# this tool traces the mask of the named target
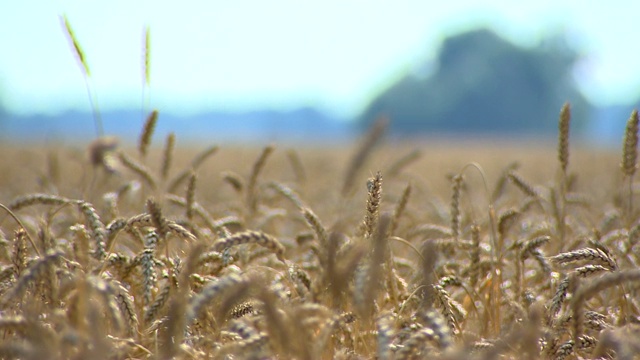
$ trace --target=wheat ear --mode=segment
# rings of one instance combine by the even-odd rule
[[[356,176],[370,155],[374,147],[378,144],[386,129],[388,124],[388,118],[384,117],[380,117],[373,125],[370,130],[364,138],[360,146],[352,159],[348,165],[342,190],[342,196],[346,195],[351,191],[356,180]]]
[[[143,55],[142,69],[143,79],[143,83],[148,87],[150,83],[150,57],[151,53],[150,34],[150,29],[147,25],[144,29]]]
[[[163,153],[163,157],[161,171],[161,176],[164,181],[167,179],[171,165],[173,156],[173,152],[175,147],[175,134],[172,132],[167,135],[167,136]]]
[[[97,102],[94,98],[95,97],[91,91],[91,87],[89,83],[90,73],[88,63],[78,40],[73,31],[66,15],[62,15],[60,18],[65,32],[73,47],[74,54],[75,54],[82,70],[89,99],[91,103],[94,115],[94,121],[98,138],[101,138],[104,134],[100,113],[98,109]]]
[[[305,184],[307,180],[307,176],[304,165],[301,159],[299,154],[294,149],[290,149],[286,151],[287,157],[295,174],[296,182],[300,184]]]
[[[421,150],[416,149],[404,155],[396,160],[389,166],[385,172],[386,176],[390,178],[396,177],[405,168],[412,163],[420,159],[422,155]]]
[[[217,145],[214,145],[209,147],[203,151],[197,154],[192,160],[190,166],[183,170],[170,181],[167,187],[169,193],[174,193],[179,186],[187,179],[191,172],[197,170],[202,164],[206,160],[211,156],[217,152],[219,148]]]
[[[198,258],[204,249],[204,245],[200,243],[196,243],[190,249],[184,265],[180,271],[178,284],[181,291],[174,292],[167,314],[167,319],[166,326],[160,335],[162,340],[159,357],[161,359],[174,359],[185,335],[185,329],[188,320],[185,314],[187,311],[188,294],[190,293],[189,278],[195,271],[198,264]]]
[[[578,288],[571,302],[571,307],[573,315],[573,337],[576,341],[582,334],[583,313],[582,310],[585,301],[602,291],[615,286],[628,282],[640,282],[640,270],[636,269],[610,273],[602,276],[592,281],[588,284]]]
[[[451,231],[454,241],[458,241],[460,234],[460,202],[462,182],[463,180],[462,175],[458,175],[453,176],[452,183],[452,195],[450,215],[451,219]]]
[[[394,235],[397,228],[399,222],[405,210],[411,194],[412,188],[411,184],[407,184],[394,210],[390,226],[389,227],[389,234]]]
[[[628,222],[628,226],[631,224],[633,216],[633,177],[637,169],[638,141],[639,119],[638,112],[635,108],[632,112],[630,117],[627,122],[623,144],[623,158],[621,163],[621,167],[624,174],[628,179],[629,184],[628,205],[628,211],[627,216]]]
[[[566,226],[565,222],[566,200],[568,181],[567,171],[569,162],[569,135],[571,115],[570,103],[565,103],[561,109],[559,119],[558,158],[561,170],[561,176],[559,184],[560,202],[558,212],[557,224],[559,236],[561,243],[564,243],[565,237]]]
[[[151,141],[157,122],[158,116],[158,110],[153,110],[148,116],[145,122],[138,145],[138,150],[141,158],[143,159],[146,157]]]
[[[189,181],[187,186],[186,197],[186,217],[190,222],[193,218],[194,213],[195,197],[196,185],[197,177],[195,172],[192,172],[189,178]]]
[[[221,252],[227,248],[243,244],[251,243],[255,243],[272,251],[280,261],[284,261],[284,257],[285,247],[275,238],[262,232],[252,231],[244,231],[246,232],[236,233],[231,236],[220,239],[213,243],[212,248],[213,251]]]
[[[558,154],[558,158],[563,175],[566,180],[567,169],[569,162],[569,134],[571,115],[571,110],[570,105],[567,101],[562,107],[560,112],[559,121]]]
[[[151,173],[148,168],[141,164],[137,162],[123,152],[119,152],[119,157],[123,165],[132,171],[143,179],[152,190],[155,190],[157,187],[157,183],[154,176]]]
[[[380,204],[382,195],[382,183],[383,179],[379,171],[374,177],[369,179],[367,183],[368,192],[367,195],[366,210],[363,223],[364,233],[364,238],[368,239],[372,237],[378,221]]]
[[[265,147],[256,161],[253,166],[250,175],[248,179],[246,195],[246,203],[250,214],[252,214],[256,211],[257,205],[257,190],[256,192],[257,181],[260,173],[264,167],[269,156],[275,149],[275,147],[270,145],[270,146]]]

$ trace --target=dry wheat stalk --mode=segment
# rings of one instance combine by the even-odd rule
[[[514,171],[510,171],[507,176],[510,181],[527,196],[538,199],[540,196],[536,189],[528,183],[519,175]]]
[[[547,235],[542,235],[544,236],[539,236],[528,241],[524,243],[520,252],[520,256],[521,260],[525,260],[530,256],[536,254],[533,252],[540,247],[550,242],[551,237]]]
[[[71,41],[73,46],[74,52],[77,57],[83,71],[86,76],[90,76],[90,70],[83,51],[71,27],[66,15],[61,16],[61,20],[63,23],[64,29],[66,30],[66,34]]]
[[[453,238],[451,226],[445,226],[433,224],[422,224],[410,230],[408,234],[408,238],[412,238],[420,235],[424,239]]]
[[[13,200],[8,206],[9,209],[16,211],[29,206],[41,204],[41,205],[60,206],[70,203],[76,202],[75,201],[67,198],[54,195],[35,193],[21,196]]]
[[[147,324],[153,321],[157,316],[169,299],[171,294],[172,286],[171,282],[167,282],[159,291],[156,296],[153,302],[149,304],[144,314],[144,322]],[[146,292],[146,286],[145,288],[145,294]]]
[[[105,227],[95,209],[90,203],[86,202],[79,202],[78,206],[85,217],[93,238],[96,243],[96,245],[94,253],[94,257],[100,260],[106,256],[106,232]]]
[[[380,279],[386,275],[383,273],[386,261],[388,250],[387,235],[391,219],[389,214],[385,213],[380,217],[375,234],[372,238],[372,245],[373,249],[370,260],[367,265],[361,271],[364,275],[362,280],[363,284],[361,290],[356,283],[356,297],[355,306],[359,311],[362,318],[369,320],[376,302],[377,296],[381,289]]]
[[[376,323],[377,335],[377,358],[383,360],[388,360],[392,359],[391,343],[393,339],[394,335],[393,320],[393,316],[388,313],[383,313],[378,319]]]
[[[442,316],[445,318],[452,334],[458,334],[460,331],[460,329],[458,317],[462,317],[466,315],[466,312],[464,310],[460,311],[461,307],[452,300],[448,292],[440,285],[435,284],[437,285],[433,285],[435,295],[436,305],[440,308]]]
[[[226,171],[221,174],[222,178],[222,180],[231,186],[236,192],[241,193],[245,187],[244,181],[242,177],[238,174],[234,172],[230,171]]]
[[[167,316],[166,325],[159,334],[161,342],[158,354],[161,359],[173,359],[182,348],[180,346],[185,335],[186,326],[188,326],[189,321],[185,315],[188,311],[187,301],[190,290],[190,277],[195,271],[198,261],[198,257],[204,249],[204,244],[200,243],[196,243],[190,248],[183,265],[179,270],[178,281],[178,287],[181,291],[174,292],[167,312]],[[171,271],[178,272],[175,268]]]
[[[193,219],[195,199],[196,182],[197,178],[195,172],[192,172],[189,178],[186,194],[186,216],[189,221]]]
[[[115,299],[119,309],[125,321],[125,325],[128,333],[131,336],[137,336],[138,332],[138,318],[133,303],[133,299],[129,292],[125,287],[120,284],[116,284],[116,292]]]
[[[212,215],[197,202],[193,204],[193,206],[195,212],[199,217],[207,226],[210,230],[216,232],[216,233],[221,231],[227,227],[242,227],[243,225],[241,220],[235,216],[228,216],[213,220]],[[170,194],[165,195],[165,199],[175,204],[186,207],[187,202],[186,199]],[[143,222],[149,220],[146,214],[142,214],[137,217],[132,217],[130,220],[134,222],[142,221]],[[170,229],[176,225],[178,225],[170,221],[168,224]],[[195,239],[194,235],[190,235],[190,238]],[[186,234],[182,234],[179,236],[188,235]]]
[[[6,309],[10,302],[22,296],[27,289],[28,285],[36,281],[44,275],[44,273],[52,263],[58,260],[63,254],[59,251],[51,251],[41,258],[40,258],[27,268],[11,289],[0,298],[0,309]]]
[[[507,233],[510,227],[514,225],[520,217],[521,213],[514,209],[508,209],[501,212],[498,216],[498,224],[497,226],[498,234],[503,240]]]
[[[346,172],[342,189],[342,195],[344,196],[350,193],[356,181],[356,176],[363,166],[370,155],[374,147],[377,145],[384,134],[389,122],[388,118],[384,117],[379,117],[373,124],[369,131],[362,140],[360,146],[357,150],[346,169]]]
[[[588,261],[590,264],[606,266],[609,270],[616,270],[617,266],[614,259],[612,258],[606,253],[600,249],[588,248],[585,248],[559,254],[549,258],[550,261],[556,264],[566,264],[578,261]]]
[[[223,293],[229,289],[230,287],[237,286],[247,281],[246,279],[237,274],[233,273],[229,275],[219,279],[217,281],[207,284],[198,295],[194,296],[190,301],[186,311],[187,315],[187,325],[198,317],[205,306],[212,301],[215,297],[219,297]]]
[[[363,224],[363,235],[365,239],[371,238],[378,221],[380,204],[382,195],[382,177],[379,171],[374,177],[368,180],[367,185],[368,190],[366,208]]]
[[[420,159],[422,155],[421,150],[415,149],[410,152],[404,155],[393,162],[387,169],[384,173],[385,173],[387,177],[392,178],[396,177],[402,170],[412,163]]]
[[[157,187],[157,183],[155,177],[151,174],[150,170],[143,165],[137,162],[123,152],[119,152],[119,158],[124,166],[132,171],[137,175],[142,178],[147,185],[154,191]]]
[[[138,144],[138,150],[141,158],[143,159],[146,157],[151,141],[156,125],[158,117],[158,110],[153,110],[148,116],[145,122]]]
[[[169,232],[169,228],[167,219],[163,217],[161,206],[152,198],[148,198],[146,204],[146,206],[149,213],[152,225],[155,227],[160,239],[166,239],[166,236]]]
[[[405,211],[408,201],[410,197],[412,188],[411,184],[407,184],[394,210],[391,223],[389,230],[389,234],[393,235],[398,227],[398,223],[401,217]]]
[[[293,203],[298,209],[302,209],[306,206],[298,194],[288,187],[283,184],[276,182],[269,182],[268,187],[273,189]],[[241,190],[241,185],[240,188]]]
[[[459,240],[460,232],[460,201],[462,182],[463,180],[462,175],[455,175],[452,179],[452,193],[450,213],[451,229],[451,233],[454,240],[457,241]]]
[[[297,183],[302,184],[306,183],[307,177],[304,164],[297,151],[293,149],[288,149],[286,152],[287,158],[294,172]]]
[[[172,132],[167,135],[164,148],[162,160],[161,173],[161,177],[165,182],[168,177],[170,168],[172,164],[173,154],[175,146],[175,134]]]
[[[110,136],[100,136],[100,137],[91,142],[87,149],[88,151],[89,159],[93,167],[98,167],[104,169],[109,174],[113,174],[117,173],[116,164],[117,162],[114,153],[117,149],[119,143],[117,138]]]
[[[424,346],[429,342],[437,342],[438,340],[437,336],[433,330],[429,328],[422,328],[415,332],[414,332],[408,340],[404,343],[402,348],[397,353],[395,358],[398,360],[413,359],[416,353],[420,353],[423,359],[428,356],[429,352]]]
[[[15,278],[18,279],[27,267],[27,258],[28,254],[27,251],[26,234],[25,229],[21,228],[16,230],[14,240],[13,255],[11,259],[13,264],[12,271]]]
[[[316,235],[318,241],[321,248],[325,248],[328,243],[328,238],[329,236],[325,228],[320,220],[316,214],[309,208],[303,206],[302,212],[305,219],[310,228],[313,230]]]
[[[251,169],[251,172],[247,182],[246,199],[246,205],[251,215],[256,211],[258,202],[257,195],[257,190],[256,188],[258,177],[264,167],[269,156],[275,150],[275,146],[266,146],[263,150]]]
[[[96,128],[98,138],[102,137],[104,133],[101,120],[97,106],[97,103],[91,91],[91,87],[89,85],[90,72],[87,60],[76,36],[71,27],[66,15],[62,15],[60,18],[66,34],[73,47],[73,50],[76,57],[82,70],[89,99],[93,109]]]
[[[232,236],[223,238],[215,241],[211,248],[211,250],[219,252],[231,247],[243,244],[255,243],[273,252],[280,261],[284,261],[284,256],[285,248],[277,239],[265,233],[254,231],[245,231],[245,232],[234,234]]]
[[[573,338],[577,339],[582,335],[583,311],[584,302],[593,296],[611,287],[619,285],[626,282],[636,282],[640,281],[640,270],[635,269],[633,270],[627,270],[606,274],[598,278],[586,285],[579,287],[571,301],[571,308],[573,315]]]
[[[147,25],[144,29],[144,34],[143,51],[142,49],[143,57],[142,66],[143,82],[146,86],[150,86],[150,56],[151,52],[150,39],[150,29]]]
[[[634,175],[637,167],[637,154],[639,118],[637,110],[633,110],[630,117],[627,122],[623,145],[623,158],[621,164],[622,171],[626,176],[631,177]]]
[[[558,146],[558,159],[560,163],[562,172],[564,175],[563,177],[566,179],[567,170],[569,161],[569,132],[571,117],[571,110],[570,105],[567,101],[562,107],[560,113],[559,119]]]
[[[624,175],[628,178],[629,186],[628,200],[627,217],[627,227],[630,227],[630,225],[633,220],[633,177],[637,169],[639,121],[638,111],[635,108],[627,122],[623,144],[623,158],[620,165]]]
[[[192,160],[190,166],[185,169],[178,174],[170,181],[167,187],[167,191],[170,193],[175,193],[179,186],[187,179],[191,172],[196,170],[211,156],[217,152],[219,148],[216,144],[207,148],[203,151],[197,154]]]

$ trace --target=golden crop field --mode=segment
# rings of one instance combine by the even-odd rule
[[[396,144],[383,141],[384,123],[378,123],[357,144],[329,149],[317,148],[206,146],[200,149],[178,147],[175,137],[152,140],[156,118],[150,117],[136,147],[118,147],[110,138],[100,138],[88,146],[6,147],[0,165],[1,237],[0,266],[0,357],[6,359],[506,359],[634,358],[639,351],[638,242],[640,235],[634,178],[637,161],[637,113],[629,119],[624,148],[617,153],[569,145],[569,109],[562,109],[559,141],[529,145],[443,142]]]

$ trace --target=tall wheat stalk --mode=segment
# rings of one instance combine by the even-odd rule
[[[141,118],[144,119],[144,115],[148,108],[148,101],[149,103],[148,93],[150,86],[150,58],[151,54],[150,33],[150,26],[145,26],[143,30],[142,53],[142,62],[141,66],[142,80],[141,105]]]
[[[96,97],[91,90],[92,86],[90,84],[90,72],[88,63],[79,42],[74,33],[66,16],[67,15],[62,15],[60,18],[67,37],[71,43],[74,53],[77,58],[84,77],[86,89],[93,112],[96,131],[98,137],[104,136],[104,132],[100,113]]]
[[[560,165],[560,177],[559,186],[560,200],[557,223],[559,236],[561,243],[565,244],[565,225],[566,197],[568,189],[567,178],[567,172],[569,161],[569,136],[571,116],[571,109],[569,103],[565,103],[561,109],[559,119],[558,152],[558,158]]]
[[[623,158],[621,164],[622,171],[628,181],[629,189],[627,215],[627,228],[629,228],[633,220],[633,177],[637,168],[638,137],[639,119],[638,112],[635,108],[632,112],[630,117],[627,122],[623,144]]]

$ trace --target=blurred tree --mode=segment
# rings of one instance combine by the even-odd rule
[[[514,132],[543,133],[556,131],[559,110],[565,101],[571,101],[574,118],[585,120],[591,110],[588,103],[575,87],[571,72],[578,55],[569,48],[561,37],[548,38],[533,48],[519,47],[503,39],[490,30],[480,29],[451,37],[445,40],[440,50],[435,71],[431,76],[421,79],[414,75],[406,75],[375,98],[361,116],[361,123],[367,126],[380,114],[387,114],[391,119],[391,131],[408,134],[430,131],[486,133]]]

